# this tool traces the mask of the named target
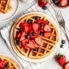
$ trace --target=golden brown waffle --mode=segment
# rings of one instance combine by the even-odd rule
[[[10,7],[10,1],[12,0],[0,0],[0,12],[5,13],[6,13],[12,9],[11,5]]]
[[[6,62],[7,64],[6,63],[6,68],[4,69],[20,69],[19,65],[13,60],[10,58],[3,55],[0,55],[0,60],[2,60]]]
[[[22,54],[23,56],[33,59],[40,59],[44,57],[47,57],[49,55],[55,50],[57,42],[59,41],[58,31],[57,28],[49,18],[41,14],[40,14],[34,13],[36,14],[30,14],[20,18],[21,19],[19,19],[14,23],[12,36],[13,38],[12,39],[15,49],[16,50]],[[23,48],[17,45],[15,40],[16,34],[17,30],[18,32],[17,28],[19,28],[19,24],[22,22],[27,21],[29,19],[33,20],[33,24],[36,20],[33,18],[36,16],[38,16],[42,19],[50,21],[49,22],[49,24],[52,30],[52,34],[50,38],[46,38],[42,36],[40,36],[42,39],[43,43],[44,44],[39,47],[37,52],[36,52],[33,50],[26,50]]]

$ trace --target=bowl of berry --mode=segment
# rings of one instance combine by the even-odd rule
[[[58,7],[61,8],[65,8],[69,6],[69,0],[52,0],[53,4]]]

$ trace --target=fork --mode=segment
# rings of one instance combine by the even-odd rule
[[[68,47],[69,45],[69,40],[66,30],[69,32],[67,28],[65,26],[65,22],[61,12],[59,8],[56,7],[51,4],[51,6],[52,6],[56,16],[58,22],[61,27],[61,29],[62,29],[64,34],[65,34],[66,37],[68,42]]]

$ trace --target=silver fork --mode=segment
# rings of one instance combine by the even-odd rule
[[[65,26],[65,22],[61,12],[60,9],[54,6],[53,6],[52,2],[51,5],[53,9],[55,12],[56,17],[59,24],[62,28],[60,29],[62,29],[64,34],[65,34],[66,37],[68,42],[68,47],[69,45],[69,40],[66,30],[69,32],[69,31]]]

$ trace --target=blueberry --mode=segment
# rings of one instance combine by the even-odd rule
[[[27,23],[32,24],[32,20],[30,19],[28,19]]]
[[[55,4],[59,2],[59,0],[53,0],[53,1]]]
[[[43,25],[44,27],[44,23],[40,23],[41,28]]]
[[[41,18],[39,16],[35,16],[35,20],[39,20]]]
[[[61,7],[60,3],[56,3],[55,5],[58,5],[56,6]]]
[[[17,45],[21,46],[21,41],[20,43],[19,38],[15,38],[16,42]]]
[[[22,32],[24,30],[21,28],[16,28],[20,31],[18,32]]]
[[[62,43],[60,47],[63,48],[63,47]]]
[[[37,34],[34,32],[32,32],[32,35],[35,36]]]
[[[34,52],[36,52],[38,51],[38,48],[36,48],[32,50],[34,50]]]
[[[41,34],[39,35],[44,36],[44,33],[42,32],[39,33]]]
[[[65,40],[62,40],[61,43],[64,44],[65,44]]]
[[[48,8],[45,6],[43,6],[42,9],[46,10]]]
[[[26,38],[29,39],[30,39],[30,35],[26,35]]]

